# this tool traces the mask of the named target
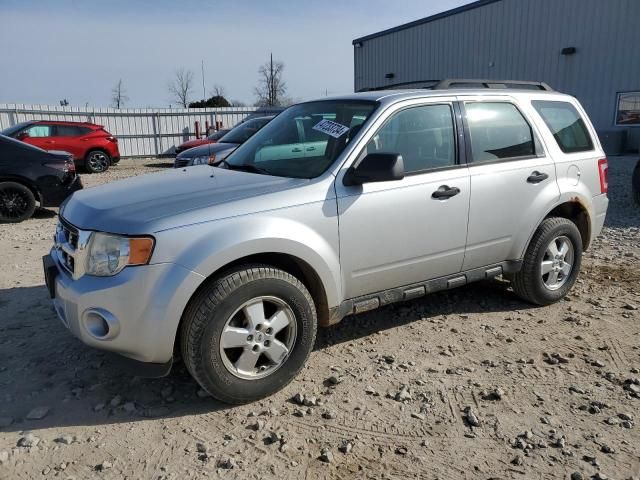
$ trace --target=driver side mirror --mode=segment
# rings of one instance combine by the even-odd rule
[[[400,154],[392,153],[371,153],[364,157],[360,163],[355,167],[350,167],[347,171],[343,179],[343,184],[347,186],[361,185],[367,183],[402,180],[405,176],[403,158]]]
[[[21,140],[22,140],[29,137],[30,136],[28,132],[24,131],[22,132],[20,132],[16,137],[16,139]]]

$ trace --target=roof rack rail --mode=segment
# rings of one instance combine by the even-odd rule
[[[500,89],[518,87],[534,87],[533,89],[548,91],[554,91],[548,84],[541,82],[514,80],[479,79],[446,79],[440,81],[431,87],[435,90],[458,88],[479,88]]]

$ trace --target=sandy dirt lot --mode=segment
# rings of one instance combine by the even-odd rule
[[[307,367],[288,388],[261,402],[232,409],[205,396],[180,363],[166,379],[143,379],[122,374],[109,355],[86,347],[68,333],[54,314],[42,279],[41,256],[49,250],[57,214],[50,209],[19,225],[0,225],[0,479],[119,479],[244,478],[499,479],[640,479],[640,208],[632,204],[629,179],[635,159],[618,157],[610,159],[610,206],[606,229],[584,258],[583,270],[573,291],[562,303],[539,309],[517,300],[503,280],[488,281],[346,319],[340,324],[321,332]],[[82,175],[87,187],[160,168],[157,160],[126,161],[103,175]]]

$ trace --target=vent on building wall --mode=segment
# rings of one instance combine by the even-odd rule
[[[385,76],[386,79],[391,79],[395,77],[394,73],[386,73]]]
[[[576,47],[566,47],[561,50],[561,55],[571,55],[575,54],[577,50]]]

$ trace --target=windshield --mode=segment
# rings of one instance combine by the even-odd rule
[[[208,136],[208,140],[215,141],[219,140],[222,137],[227,134],[230,130],[226,129],[228,130],[220,130]]]
[[[31,122],[23,122],[15,125],[11,127],[9,127],[1,131],[0,133],[6,136],[12,136],[16,133],[23,129],[25,127],[31,124]]]
[[[329,168],[377,107],[379,103],[370,101],[349,101],[327,100],[294,105],[281,113],[271,122],[227,158],[225,163],[229,169],[245,170],[278,176],[301,178],[315,178]]]
[[[225,135],[219,139],[219,142],[224,143],[231,143],[242,144],[251,137],[271,120],[271,118],[258,118],[256,119],[250,120],[240,124],[235,127]]]

